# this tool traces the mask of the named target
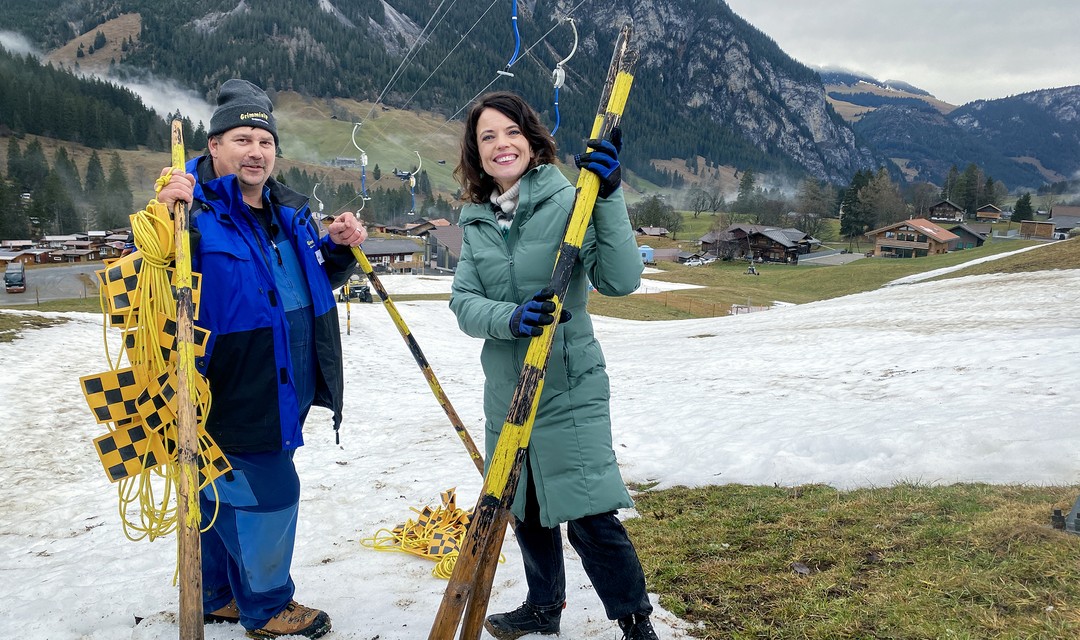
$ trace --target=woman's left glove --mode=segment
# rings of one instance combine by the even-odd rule
[[[594,173],[600,178],[599,197],[607,198],[621,186],[621,167],[618,157],[622,144],[620,127],[615,127],[611,130],[610,141],[601,139],[591,139],[586,143],[590,151],[584,154],[578,154],[574,156],[575,165],[580,169],[588,169]]]
[[[543,333],[543,327],[553,324],[555,319],[553,314],[557,305],[552,300],[555,294],[553,289],[547,287],[535,293],[531,299],[520,305],[513,311],[510,321],[510,329],[515,338],[529,338],[538,336]],[[559,323],[564,323],[570,320],[572,316],[568,310],[562,309],[560,315]]]

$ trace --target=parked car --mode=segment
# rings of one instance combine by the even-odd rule
[[[694,258],[682,263],[686,266],[701,266],[706,263],[700,259]]]
[[[348,300],[369,303],[373,302],[373,298],[371,294],[369,286],[351,283],[339,289],[338,297],[338,301],[343,302]]]
[[[12,262],[7,265],[4,277],[4,283],[6,292],[11,293],[20,293],[25,292],[26,286],[26,279],[25,268],[23,264],[18,262]]]

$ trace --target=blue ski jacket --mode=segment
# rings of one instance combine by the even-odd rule
[[[286,316],[271,268],[274,250],[268,235],[244,202],[236,175],[217,177],[209,155],[188,161],[187,171],[196,177],[191,217],[192,271],[201,274],[200,298],[196,308],[196,324],[210,332],[205,356],[197,359],[196,368],[209,382],[212,405],[205,422],[207,431],[224,452],[263,452],[295,449],[303,444],[301,416],[293,377]],[[314,405],[332,409],[334,430],[340,429],[343,398],[343,373],[338,313],[332,290],[346,282],[357,266],[349,248],[336,245],[327,236],[322,237],[312,219],[307,198],[270,178],[264,188],[264,199],[269,203],[294,246],[311,294],[317,366]]]

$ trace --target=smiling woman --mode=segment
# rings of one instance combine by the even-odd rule
[[[626,296],[638,287],[643,267],[619,184],[619,130],[612,131],[612,141],[590,140],[590,151],[579,157],[578,166],[598,174],[600,186],[592,218],[569,277],[561,314],[549,285],[556,256],[560,255],[576,192],[554,164],[555,144],[534,110],[517,95],[501,92],[483,95],[469,112],[461,147],[461,160],[455,172],[470,202],[461,208],[462,252],[453,283],[450,306],[465,334],[485,340],[483,352],[486,461],[491,461],[521,373],[528,340],[552,331],[551,353],[513,509],[516,538],[523,555],[528,588],[523,605],[514,610],[489,616],[484,626],[497,640],[510,640],[530,633],[559,634],[566,593],[561,524],[566,523],[569,541],[579,555],[610,620],[617,620],[626,640],[657,640],[649,618],[652,610],[637,554],[615,512],[633,505],[622,479],[612,446],[608,380],[603,357],[586,308],[590,281],[603,296]]]

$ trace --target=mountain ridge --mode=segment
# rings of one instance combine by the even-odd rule
[[[1034,100],[1018,96],[954,106],[903,80],[880,80],[845,69],[804,67],[722,2],[707,6],[673,0],[532,0],[521,5],[523,54],[510,77],[493,86],[521,92],[551,125],[555,119],[550,82],[551,67],[576,44],[561,18],[574,11],[579,40],[560,99],[559,147],[572,150],[582,143],[579,131],[587,131],[615,26],[632,20],[641,61],[624,127],[636,153],[627,158],[628,168],[660,186],[674,186],[670,158],[687,158],[686,179],[698,164],[796,177],[802,174],[844,185],[856,171],[886,166],[903,179],[941,183],[952,162],[979,164],[1012,187],[1033,187],[1080,172],[1072,127],[1064,87],[1065,98]],[[240,74],[276,91],[292,91],[319,98],[344,97],[400,108],[423,109],[454,118],[492,71],[505,66],[513,45],[506,16],[491,17],[478,8],[435,15],[423,0],[361,0],[347,5],[329,0],[267,0],[258,4],[240,0],[43,0],[0,17],[0,28],[32,18],[43,45],[51,43],[49,58],[68,62],[82,46],[78,68],[109,72],[121,83],[146,71],[183,84],[209,106],[220,80]],[[1026,136],[1047,146],[1022,145],[999,115],[1023,113]],[[110,35],[104,48],[85,54],[96,33],[126,21],[126,35]],[[920,112],[924,103],[946,119],[929,118]]]

